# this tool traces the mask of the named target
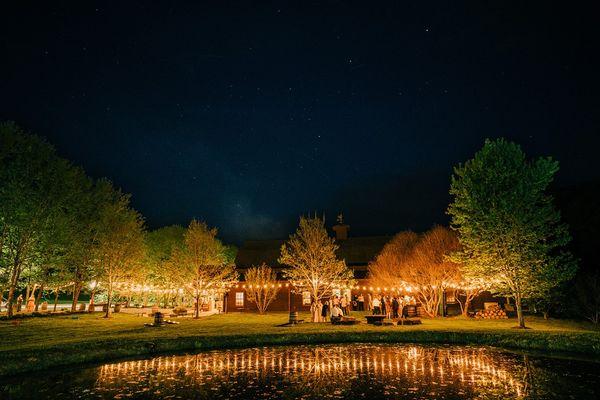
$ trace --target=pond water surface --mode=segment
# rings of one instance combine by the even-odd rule
[[[117,399],[121,398],[186,399],[347,399],[452,399],[559,398],[588,399],[600,398],[600,363],[595,362],[527,355],[485,347],[360,344],[335,345],[272,347],[215,351],[114,362],[98,366],[35,373],[3,380],[0,389],[0,399],[30,398],[41,399]]]

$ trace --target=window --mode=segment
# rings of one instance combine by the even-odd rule
[[[235,302],[235,306],[238,307],[243,307],[244,305],[244,292],[236,292]]]
[[[302,304],[305,305],[311,305],[311,296],[310,292],[306,291],[302,292]]]

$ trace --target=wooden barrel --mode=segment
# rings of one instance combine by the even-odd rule
[[[118,303],[116,304],[115,304],[114,308],[114,312],[117,313],[119,313],[121,310],[121,305],[122,304]]]
[[[405,308],[407,317],[412,318],[417,316],[417,307],[414,305],[406,305]]]
[[[292,324],[296,324],[298,321],[298,313],[297,311],[293,311],[289,313],[289,323]]]
[[[157,313],[154,313],[154,325],[156,326],[165,324],[164,323],[164,318],[163,313],[159,312],[155,312]]]

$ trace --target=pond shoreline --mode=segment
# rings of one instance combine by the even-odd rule
[[[5,350],[0,352],[0,377],[45,370],[53,367],[106,362],[126,358],[152,356],[181,352],[247,348],[267,346],[325,344],[371,343],[375,344],[382,343],[468,345],[490,346],[501,349],[544,352],[550,357],[553,353],[560,356],[568,356],[577,358],[577,355],[589,357],[593,361],[600,361],[600,335],[590,332],[554,332],[532,331],[523,332],[504,330],[500,331],[420,330],[350,331],[318,332],[297,332],[296,327],[281,328],[281,333],[267,333],[179,336],[174,331],[172,337],[163,337],[151,339],[102,339],[47,346],[40,348]],[[151,328],[154,329],[169,329],[169,327]]]

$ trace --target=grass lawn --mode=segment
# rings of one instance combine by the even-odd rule
[[[509,348],[580,353],[600,359],[600,331],[591,324],[560,320],[547,320],[531,317],[526,321],[531,330],[515,330],[516,320],[469,320],[461,318],[424,319],[422,325],[381,327],[364,324],[349,326],[305,323],[292,327],[277,327],[288,320],[288,313],[273,313],[266,315],[232,313],[224,315],[216,315],[196,320],[185,318],[178,319],[180,324],[154,328],[143,327],[145,322],[152,322],[151,318],[120,313],[107,320],[98,313],[92,315],[86,314],[23,319],[18,323],[0,320],[0,375],[11,374],[69,364],[103,361],[115,358],[159,353],[160,352],[285,344],[348,342],[409,342],[471,344],[490,345]],[[308,314],[301,314],[300,318],[309,319]]]

